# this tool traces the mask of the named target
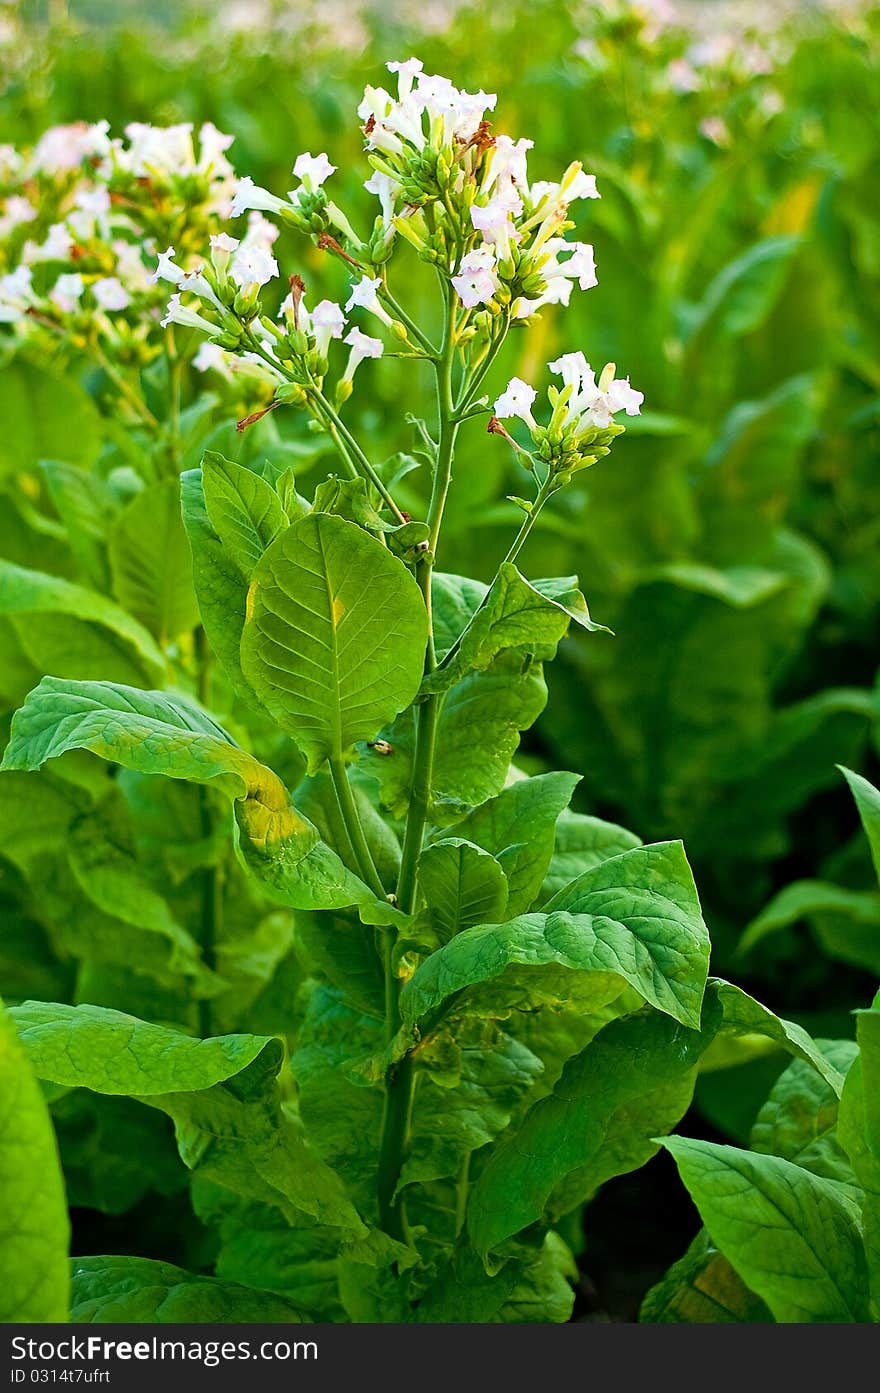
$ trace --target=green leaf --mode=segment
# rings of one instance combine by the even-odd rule
[[[183,695],[143,691],[109,683],[76,683],[44,678],[16,714],[2,769],[32,769],[71,749],[85,749],[135,771],[212,785],[235,801],[237,847],[248,869],[280,902],[303,909],[373,906],[375,897],[345,866],[333,850],[320,841],[318,830],[293,807],[287,790],[274,773],[236,745],[202,709]]]
[[[507,879],[509,890],[507,913],[509,917],[522,913],[531,906],[546,874],[553,854],[557,820],[567,807],[579,776],[565,773],[551,773],[517,781],[467,815],[456,827],[456,835],[466,839],[495,857]],[[485,914],[484,923],[493,917]]]
[[[636,835],[617,825],[592,816],[577,814],[564,809],[556,823],[553,853],[540,891],[539,904],[544,904],[579,876],[612,857],[642,844]]]
[[[109,536],[109,554],[114,594],[121,604],[152,633],[162,646],[192,629],[198,621],[198,611],[193,587],[191,555],[181,518],[178,480],[168,479],[145,487],[133,497],[115,521]]]
[[[512,563],[503,563],[481,606],[474,613],[470,625],[463,634],[460,647],[454,659],[426,678],[422,685],[423,692],[444,692],[470,670],[483,671],[503,652],[510,652],[520,658],[541,661],[552,659],[572,620],[592,633],[606,628],[591,621],[585,599],[578,588],[576,577],[558,578],[528,582]]]
[[[536,1251],[525,1244],[518,1245],[514,1255],[495,1275],[488,1275],[480,1259],[468,1248],[457,1248],[440,1268],[416,1310],[415,1320],[421,1323],[481,1323],[564,1322],[570,1320],[573,1301],[572,1282],[577,1281],[578,1271],[572,1254],[559,1235],[552,1231],[544,1236],[541,1247]]]
[[[109,1255],[74,1258],[72,1262],[72,1297],[71,1320],[76,1323],[139,1323],[200,1324],[232,1322],[295,1324],[303,1320],[296,1307],[282,1297],[254,1290],[236,1283],[186,1271],[170,1264],[141,1257]]]
[[[759,1037],[812,1065],[839,1098],[843,1084],[842,1074],[817,1046],[806,1031],[795,1023],[779,1017],[736,986],[714,977],[709,983],[709,990],[721,1005],[723,1016],[715,1046],[717,1050],[724,1051],[728,1036],[738,1043],[741,1037],[747,1046],[751,1037]],[[721,1054],[721,1067],[731,1062],[740,1062],[741,1056],[734,1053],[732,1061]],[[719,1067],[713,1060],[714,1050],[704,1062],[707,1067]]]
[[[109,486],[92,472],[70,462],[55,460],[42,460],[40,465],[52,503],[64,526],[68,544],[89,584],[102,591],[109,589],[109,571],[106,552],[107,535],[116,509],[115,501]]]
[[[842,768],[841,771],[846,779],[857,805],[861,821],[870,846],[872,859],[877,876],[880,881],[880,792],[864,778],[850,770]]]
[[[454,1084],[438,1083],[431,1076],[421,1076],[416,1090],[409,1146],[399,1182],[400,1187],[459,1175],[464,1158],[493,1141],[508,1126],[517,1108],[543,1070],[543,1065],[532,1051],[492,1022],[472,1021],[455,1030],[456,1078]],[[432,1050],[430,1046],[419,1061],[430,1075]],[[448,1042],[442,1041],[433,1048],[443,1050]]]
[[[698,1026],[709,958],[709,941],[689,867],[680,843],[667,843],[628,851],[586,873],[551,901],[545,912],[523,915],[504,925],[489,925],[466,930],[422,963],[401,993],[400,1004],[403,1022],[411,1025],[428,1016],[461,991],[499,977],[508,968],[517,965],[531,969],[524,980],[540,990],[542,967],[593,974],[593,1010],[613,999],[626,982],[648,1002],[683,1023]]]
[[[118,941],[118,960],[124,962],[133,945],[123,926],[128,925],[138,933],[153,934],[167,943],[170,956],[169,968],[171,982],[175,972],[193,979],[192,987],[198,996],[215,994],[222,986],[220,979],[204,965],[198,943],[173,915],[167,902],[146,880],[125,837],[124,820],[119,818],[119,806],[112,804],[81,817],[72,824],[68,844],[68,861],[76,883],[88,901],[113,920]],[[143,970],[146,965],[137,960],[137,968]]]
[[[370,740],[412,700],[419,686],[427,637],[427,615],[419,588],[404,565],[361,529],[337,517],[313,513],[291,526],[272,543],[254,570],[241,649],[243,671],[262,701],[307,756],[312,774],[328,756],[340,758],[359,740]]]
[[[350,479],[331,476],[315,489],[313,505],[315,512],[337,515],[355,524],[377,537],[393,526],[383,519],[371,501],[367,481],[361,477]]]
[[[52,1104],[52,1118],[58,1139],[70,1206],[90,1208],[112,1216],[122,1214],[148,1197],[178,1195],[187,1185],[188,1175],[179,1158],[170,1121],[159,1112],[126,1097],[94,1094],[82,1088],[69,1091]]]
[[[711,282],[690,323],[690,336],[694,338],[712,328],[721,336],[735,338],[754,331],[768,315],[781,290],[793,255],[800,243],[798,238],[791,236],[773,236],[758,242],[725,266]]]
[[[67,1267],[69,1228],[64,1188],[55,1138],[44,1099],[10,1019],[0,1005],[0,1095],[3,1101],[0,1116],[0,1189],[3,1195],[3,1223],[0,1238],[0,1319],[1,1323],[62,1322],[67,1319],[69,1281]]]
[[[205,504],[209,520],[224,550],[246,581],[250,579],[255,565],[276,535],[289,524],[277,492],[268,483],[251,469],[227,460],[218,452],[208,451],[203,458],[201,475]]]
[[[821,881],[797,881],[783,888],[747,927],[738,946],[738,953],[746,954],[771,934],[805,920],[812,922],[821,943],[829,955],[865,966],[869,970],[880,972],[880,943],[877,938],[880,927],[880,893],[851,890]]]
[[[864,1252],[852,1206],[833,1182],[819,1177],[785,1159],[684,1137],[667,1137],[662,1142],[671,1154],[712,1238],[751,1290],[764,1300],[777,1322],[860,1322],[867,1319],[867,1278]]]
[[[464,929],[486,922],[497,922],[504,918],[508,899],[508,886],[502,866],[491,854],[461,837],[454,837],[433,842],[422,854],[419,864],[419,882],[427,899],[430,921],[443,944]]]
[[[183,472],[180,483],[182,518],[191,549],[193,580],[202,622],[208,641],[235,693],[244,703],[265,715],[265,710],[241,670],[240,646],[247,601],[247,581],[233,559],[224,548],[208,517],[203,490],[201,468]]]
[[[38,665],[49,658],[57,676],[74,678],[111,676],[121,681],[161,679],[164,675],[164,659],[150,634],[121,608],[103,596],[55,576],[19,567],[0,559],[0,614],[11,619],[30,659]]]
[[[55,377],[28,362],[4,363],[0,386],[0,412],[4,425],[0,449],[0,475],[35,469],[43,459],[62,460],[87,469],[98,455],[102,439],[101,420],[92,398],[70,377]]]
[[[339,1250],[339,1231],[305,1219],[294,1227],[277,1208],[254,1201],[244,1201],[227,1190],[206,1181],[196,1180],[193,1186],[193,1204],[198,1217],[219,1236],[220,1246],[215,1262],[216,1276],[262,1291],[274,1292],[290,1301],[310,1319],[337,1322],[345,1317],[338,1298],[337,1261]]]
[[[748,1289],[724,1255],[715,1247],[706,1230],[702,1229],[683,1256],[647,1294],[639,1311],[639,1322],[646,1323],[716,1324],[721,1323],[767,1323],[773,1320],[763,1301]]]
[[[658,1150],[657,1134],[675,1125],[689,1105],[705,1037],[654,1011],[634,1015],[608,1025],[580,1054],[568,1061],[552,1094],[534,1104],[512,1136],[496,1147],[475,1185],[468,1208],[468,1231],[476,1249],[484,1256],[549,1211],[551,1216],[564,1214],[609,1178],[638,1168]]]
[[[863,1190],[862,1219],[871,1298],[871,1316],[874,1321],[880,1320],[880,1102],[880,1011],[875,1006],[872,1010],[857,1012],[857,1034],[859,1054],[849,1069],[841,1098],[838,1121],[838,1135]]]
[[[300,832],[312,846],[318,841],[317,831],[293,814],[286,790],[274,773],[231,742],[229,736],[199,707],[184,695],[142,690],[107,682],[76,682],[47,677],[29,695],[23,707],[16,713],[2,768],[32,770],[72,749],[85,749],[131,770],[212,785],[233,799],[250,801],[254,807],[249,826],[269,842]]]
[[[70,1088],[83,1087],[98,1093],[145,1097],[153,1095],[209,1089],[214,1085],[236,1079],[242,1091],[253,1087],[253,1080],[276,1075],[281,1066],[284,1051],[281,1041],[270,1037],[235,1035],[199,1040],[119,1012],[91,1005],[74,1006],[32,1001],[10,1010],[36,1075],[43,1080]]]
[[[795,1058],[778,1078],[754,1122],[750,1142],[751,1149],[763,1154],[780,1156],[817,1175],[855,1189],[853,1173],[848,1159],[837,1138],[838,1095],[810,1063]],[[858,1051],[854,1042],[843,1040],[823,1042],[821,1047],[826,1058],[845,1076]]]

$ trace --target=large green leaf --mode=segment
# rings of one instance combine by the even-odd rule
[[[108,1255],[75,1258],[72,1264],[72,1297],[71,1320],[77,1323],[142,1323],[199,1324],[232,1322],[294,1324],[303,1319],[292,1303],[279,1296],[251,1289],[234,1282],[188,1272],[170,1264],[141,1257]]]
[[[862,1218],[871,1297],[871,1316],[876,1322],[880,1317],[880,1101],[880,1012],[876,1005],[872,1010],[857,1012],[857,1034],[859,1054],[849,1069],[840,1102],[838,1125],[839,1140],[847,1153],[858,1181],[863,1190]]]
[[[639,1313],[639,1321],[647,1323],[716,1324],[721,1323],[766,1323],[772,1319],[763,1301],[747,1288],[726,1257],[714,1246],[706,1230],[702,1229],[684,1254],[646,1295]]]
[[[751,1290],[762,1298],[778,1322],[860,1322],[867,1319],[867,1276],[864,1251],[854,1209],[837,1185],[784,1159],[699,1140],[671,1136],[664,1140],[711,1236]]]
[[[880,881],[880,792],[867,780],[850,770],[842,769],[856,803],[865,833],[868,840],[875,870]]]
[[[519,780],[474,810],[455,826],[456,835],[467,839],[495,857],[505,874],[509,889],[506,913],[511,917],[528,910],[540,888],[554,851],[554,837],[558,819],[566,808],[579,778],[575,775],[559,772]]]
[[[209,643],[234,691],[245,703],[265,714],[265,710],[241,670],[240,646],[247,601],[247,579],[223,546],[209,519],[204,498],[201,468],[184,471],[180,481],[182,518],[192,553],[192,576],[203,626]]]
[[[849,1161],[837,1137],[839,1099],[834,1090],[809,1062],[795,1058],[785,1069],[772,1088],[753,1125],[750,1142],[751,1149],[764,1154],[780,1156],[815,1174],[854,1188],[854,1178]],[[854,1042],[843,1040],[821,1043],[826,1058],[845,1076],[858,1051]]]
[[[540,892],[539,904],[544,904],[571,882],[603,861],[640,845],[640,839],[634,834],[616,824],[594,817],[563,810],[556,824],[553,852]]]
[[[468,1209],[468,1231],[477,1250],[485,1255],[506,1239],[540,1219],[547,1209],[558,1217],[591,1194],[605,1180],[638,1168],[658,1150],[657,1134],[675,1125],[689,1106],[704,1037],[656,1012],[645,1012],[609,1024],[580,1054],[568,1061],[552,1094],[536,1103],[511,1137],[496,1147],[473,1189]]]
[[[114,594],[122,606],[146,627],[163,646],[193,628],[199,619],[193,586],[191,554],[181,519],[178,480],[167,479],[147,486],[135,494],[115,521],[109,536],[109,554]]]
[[[153,1095],[209,1089],[217,1083],[230,1081],[248,1070],[257,1078],[277,1074],[284,1054],[281,1041],[270,1037],[232,1035],[205,1040],[195,1039],[116,1011],[89,1005],[74,1006],[32,1001],[11,1009],[16,1026],[38,1078],[70,1088],[85,1087],[94,1092],[145,1097]]]
[[[55,1138],[44,1099],[10,1019],[0,1005],[0,1190],[3,1196],[3,1220],[0,1244],[0,1323],[59,1322],[67,1319],[69,1281],[67,1267],[69,1228],[65,1195]]]
[[[782,288],[784,278],[799,242],[796,237],[779,235],[759,241],[722,268],[710,283],[689,324],[690,335],[697,340],[712,330],[721,337],[736,337],[754,331],[767,316]]]
[[[251,469],[228,460],[222,454],[208,451],[202,461],[202,485],[208,517],[226,553],[245,579],[249,579],[257,562],[276,535],[289,524],[278,495],[270,484]]]
[[[819,881],[807,880],[794,882],[783,888],[748,926],[739,944],[740,954],[748,953],[767,937],[783,929],[804,921],[811,923],[825,951],[831,956],[860,965],[876,973],[880,973],[880,893],[854,890]]]
[[[416,1090],[409,1144],[400,1179],[400,1186],[458,1176],[466,1159],[505,1130],[516,1109],[543,1071],[543,1064],[528,1047],[500,1029],[495,1022],[472,1021],[455,1030],[454,1042],[442,1038],[434,1048],[441,1056],[451,1048],[455,1062],[455,1078],[430,1076],[431,1052],[419,1061],[429,1076],[420,1078]]]
[[[460,837],[440,839],[424,850],[419,862],[419,881],[427,900],[430,921],[441,942],[446,942],[464,929],[487,922],[496,922],[504,918],[508,900],[508,885],[501,864],[488,852]]]
[[[633,849],[587,872],[552,900],[545,912],[522,915],[505,925],[487,925],[466,930],[424,961],[400,994],[403,1020],[409,1025],[432,1015],[452,997],[468,988],[497,979],[507,968],[519,966],[531,970],[519,979],[527,984],[534,974],[535,991],[540,991],[542,968],[588,973],[595,978],[594,1010],[619,994],[624,984],[632,986],[645,1000],[685,1024],[698,1026],[708,965],[709,942],[692,877],[680,842]]]
[[[722,1067],[741,1060],[742,1054],[737,1047],[741,1044],[745,1046],[745,1056],[750,1057],[753,1052],[751,1047],[757,1041],[761,1053],[767,1052],[764,1040],[772,1048],[780,1048],[792,1055],[809,1063],[827,1083],[838,1098],[842,1092],[843,1076],[801,1026],[778,1016],[732,983],[713,978],[709,983],[709,993],[721,1004],[722,1020],[716,1041],[705,1062],[710,1067]]]
[[[338,1298],[337,1261],[339,1250],[339,1231],[306,1220],[293,1226],[276,1207],[254,1201],[244,1201],[227,1190],[202,1180],[193,1183],[193,1204],[199,1218],[219,1237],[220,1247],[215,1262],[216,1276],[262,1291],[274,1292],[290,1301],[310,1319],[337,1322],[345,1317]]]
[[[278,1206],[293,1221],[303,1212],[342,1229],[351,1237],[364,1237],[366,1229],[343,1190],[340,1179],[309,1149],[297,1119],[283,1110],[275,1083],[285,1055],[281,1039],[234,1034],[201,1040],[104,1008],[29,1001],[13,1011],[21,1037],[38,1078],[63,1086],[138,1098],[173,1117],[180,1156],[189,1169],[241,1196]]]
[[[341,757],[359,740],[370,740],[414,698],[421,678],[427,633],[427,615],[420,591],[407,568],[375,539],[355,525],[332,515],[310,513],[278,536],[255,567],[248,596],[248,611],[241,643],[242,669],[264,704],[307,756],[311,773],[328,757]]]
[[[62,460],[87,468],[97,456],[101,441],[101,420],[92,400],[71,376],[60,378],[24,361],[4,364],[0,382],[0,412],[4,425],[0,446],[0,474],[9,474],[24,470],[33,470],[43,459]]]
[[[111,676],[121,680],[159,680],[164,674],[164,659],[150,634],[133,618],[106,597],[60,578],[0,561],[0,614],[11,620],[30,659],[37,664],[50,664],[57,676],[75,678]]]
[[[546,660],[552,659],[572,620],[588,631],[603,630],[604,626],[593,623],[575,577],[527,581],[512,563],[503,563],[480,607],[475,611],[454,658],[442,665],[423,682],[423,692],[444,692],[470,670],[485,670],[500,653],[508,651],[521,659]]]
[[[32,769],[70,749],[86,749],[135,771],[213,785],[234,800],[239,851],[247,866],[277,900],[301,909],[371,906],[374,896],[345,866],[333,850],[321,842],[317,828],[296,811],[283,784],[274,773],[232,742],[229,736],[199,707],[183,695],[143,691],[109,683],[76,683],[44,678],[15,716],[2,769]]]

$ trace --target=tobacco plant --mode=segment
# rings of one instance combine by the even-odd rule
[[[609,363],[597,376],[578,349],[555,359],[545,402],[519,377],[493,397],[486,379],[510,332],[529,333],[541,311],[597,284],[592,245],[568,238],[578,203],[600,197],[595,179],[574,162],[555,183],[529,177],[529,143],[493,130],[494,95],[463,93],[413,60],[395,65],[398,93],[368,87],[360,111],[378,214],[363,234],[327,192],[334,170],[326,154],[299,156],[286,198],[238,179],[228,214],[252,214],[245,236],[207,229],[204,194],[181,247],[154,245],[152,282],[174,286],[159,330],[145,283],[142,341],[165,367],[140,396],[110,359],[109,381],[127,402],[146,478],[110,468],[95,490],[111,519],[110,567],[129,614],[99,593],[105,556],[99,527],[82,553],[95,590],[7,563],[3,577],[12,685],[43,660],[44,675],[15,714],[3,763],[5,854],[27,882],[36,916],[62,960],[33,961],[39,996],[10,1010],[25,1051],[51,1102],[69,1186],[95,1189],[109,1213],[185,1186],[210,1244],[188,1270],[144,1256],[74,1258],[73,1319],[478,1321],[567,1320],[585,1206],[605,1181],[645,1164],[688,1110],[698,1072],[762,1041],[795,1056],[796,1079],[839,1086],[838,1058],[731,984],[708,977],[710,941],[682,844],[644,844],[621,827],[568,810],[577,773],[527,774],[512,761],[547,699],[543,670],[573,623],[596,645],[616,642],[591,616],[575,577],[530,577],[527,543],[539,517],[582,472],[604,460],[643,398]],[[511,543],[490,585],[443,570],[443,524],[460,435],[478,430],[487,451],[512,450],[526,495],[510,497]],[[66,1313],[65,1222],[42,1101],[12,1042],[7,1057],[20,1089],[29,1161],[9,1189],[20,1218],[41,1194],[43,1285],[8,1285],[9,1319],[58,1319]],[[434,382],[434,415],[412,418],[413,454],[379,461],[359,438],[346,404],[383,356],[382,368]],[[0,282],[6,318],[22,333],[61,332],[106,358],[106,316],[74,322],[93,281],[36,284],[25,257]],[[179,364],[196,352],[229,399],[249,394],[238,459],[195,447],[216,403],[181,410]],[[315,297],[297,270],[279,297],[272,221],[336,262],[351,278],[345,305]],[[298,411],[335,464],[306,498],[271,420]],[[172,186],[181,136],[151,130],[133,195]],[[190,558],[178,588],[143,561],[177,534],[177,492]],[[437,313],[423,323],[404,307],[416,257],[436,275]],[[104,147],[78,156],[112,185],[120,151]],[[846,1318],[866,1319],[864,1263],[856,1270]],[[154,1114],[170,1117],[183,1170],[169,1157]],[[155,428],[139,409],[164,390],[167,404]],[[98,1133],[97,1153],[83,1144],[84,1118]],[[346,318],[367,315],[379,338]]]

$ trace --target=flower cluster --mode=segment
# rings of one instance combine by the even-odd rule
[[[29,153],[0,146],[0,321],[27,338],[49,333],[83,349],[92,349],[123,364],[146,365],[161,350],[161,300],[150,274],[151,262],[172,231],[188,261],[216,218],[229,216],[235,175],[225,153],[232,141],[207,122],[195,136],[189,123],[164,128],[138,123],[129,124],[122,138],[111,138],[107,122],[81,122],[49,128]]]
[[[462,92],[446,77],[427,74],[417,58],[386,65],[397,76],[396,93],[368,86],[358,110],[372,172],[364,187],[379,200],[379,211],[367,236],[361,237],[327,191],[335,170],[326,153],[301,153],[291,168],[295,186],[282,198],[245,177],[236,182],[229,209],[232,219],[249,214],[242,237],[216,232],[210,239],[210,258],[195,268],[176,258],[173,246],[160,255],[155,277],[176,287],[163,320],[200,330],[211,345],[195,362],[227,374],[245,367],[275,385],[276,400],[306,405],[329,373],[332,340],[342,340],[350,351],[333,388],[336,407],[347,399],[358,364],[383,353],[383,342],[346,318],[362,311],[395,340],[395,350],[413,357],[434,357],[435,349],[390,296],[386,266],[402,238],[436,267],[453,311],[453,337],[476,359],[493,357],[508,329],[548,305],[568,305],[575,287],[585,291],[598,284],[593,245],[566,237],[572,204],[600,197],[595,178],[574,162],[556,183],[529,179],[528,157],[532,141],[494,133],[488,119],[497,104],[494,94]],[[281,275],[272,248],[277,223],[299,230],[344,263],[353,274],[344,304],[325,300],[309,309],[302,280],[293,275],[278,315],[262,304],[262,291]]]
[[[614,420],[615,414],[638,415],[644,395],[632,388],[628,379],[615,379],[615,364],[606,365],[597,381],[593,370],[581,351],[563,355],[549,365],[550,371],[562,378],[562,388],[552,386],[547,390],[551,414],[546,426],[537,422],[532,411],[537,395],[536,390],[521,379],[514,377],[495,402],[489,429],[497,434],[507,434],[500,422],[517,417],[527,425],[537,456],[555,477],[563,481],[575,471],[589,466],[608,453],[612,440],[623,431],[623,426]]]

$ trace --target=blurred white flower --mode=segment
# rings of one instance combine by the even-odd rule
[[[48,298],[64,313],[73,313],[77,309],[84,290],[84,282],[82,276],[77,273],[66,273],[59,276],[49,293]]]
[[[114,277],[106,277],[98,280],[91,287],[92,292],[99,306],[106,311],[117,311],[126,309],[130,303],[130,298],[126,290],[118,279]]]

